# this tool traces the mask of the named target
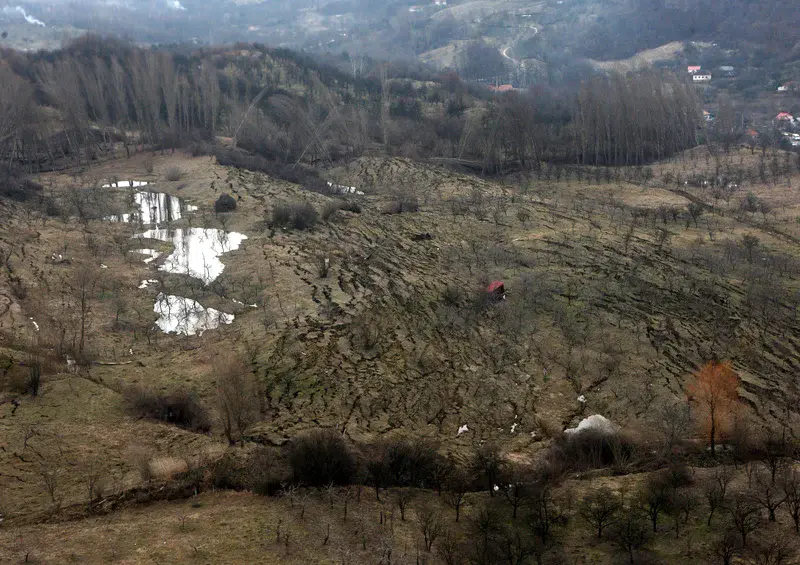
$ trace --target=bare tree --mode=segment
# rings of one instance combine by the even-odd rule
[[[720,559],[723,565],[731,565],[735,556],[739,553],[739,541],[738,534],[734,531],[727,531],[718,539],[714,543],[711,548],[715,557]]]
[[[776,522],[776,511],[786,500],[786,494],[777,481],[773,481],[770,474],[759,472],[756,475],[755,485],[751,492],[752,500],[762,507],[768,514],[769,521]]]
[[[595,492],[584,497],[579,506],[580,515],[596,530],[598,539],[602,539],[603,530],[615,523],[622,508],[620,498],[607,488],[602,488]]]
[[[741,537],[742,547],[747,547],[747,536],[758,528],[762,522],[758,504],[748,496],[743,494],[738,494],[728,504],[726,508],[730,515],[732,524]]]
[[[714,471],[714,476],[707,481],[703,488],[704,495],[709,507],[709,513],[707,524],[710,527],[715,511],[720,507],[724,505],[727,499],[727,493],[730,482],[733,480],[733,473],[728,467],[717,467]]]
[[[623,516],[611,529],[610,534],[610,538],[614,544],[627,554],[631,565],[635,563],[635,552],[646,544],[648,540],[648,527],[645,521],[641,515],[634,511],[627,511]]]
[[[455,510],[455,522],[459,521],[461,508],[467,504],[466,497],[468,489],[468,480],[466,475],[463,470],[458,469],[453,474],[449,481],[444,495],[445,503]]]
[[[426,551],[430,552],[433,545],[444,529],[444,525],[442,520],[441,513],[431,505],[424,505],[416,511],[416,517],[419,529],[423,536]]]
[[[83,264],[77,263],[74,267],[70,276],[65,282],[75,303],[76,310],[79,317],[79,337],[77,350],[76,352],[79,357],[83,356],[85,349],[87,329],[90,323],[90,318],[92,306],[95,296],[95,291],[97,287],[100,275],[99,269],[95,266],[91,264]]]
[[[217,402],[224,434],[231,445],[243,439],[243,435],[249,427],[258,421],[260,404],[258,384],[253,374],[241,360],[235,357],[228,357],[214,362],[214,370],[217,381]]]
[[[796,534],[800,532],[800,472],[794,469],[786,471],[781,481],[781,487],[785,497],[786,509],[793,521]]]
[[[405,515],[408,505],[414,496],[414,492],[408,488],[395,488],[392,492],[392,496],[400,512],[402,521],[405,521]]]
[[[105,472],[105,467],[97,457],[90,457],[82,462],[80,466],[82,481],[86,489],[87,497],[87,501],[90,508],[93,504],[98,493],[97,488]]]
[[[437,553],[445,565],[463,565],[464,561],[462,548],[457,535],[452,530],[448,529],[443,532],[439,545],[437,543]]]
[[[49,497],[54,510],[59,508],[61,497],[61,482],[63,470],[59,462],[53,459],[46,459],[39,465],[38,473],[45,491]]]

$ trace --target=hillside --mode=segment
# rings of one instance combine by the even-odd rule
[[[766,133],[746,143],[705,123],[700,89],[673,73],[657,71],[590,77],[573,90],[546,88],[498,93],[458,78],[345,55],[324,62],[287,50],[251,44],[214,48],[149,49],[89,36],[49,53],[2,52],[0,72],[0,331],[0,561],[159,563],[293,562],[494,564],[656,562],[713,558],[723,550],[758,563],[771,554],[795,555],[792,527],[800,522],[797,385],[800,230],[800,160]],[[604,508],[614,516],[605,535],[591,517]],[[736,117],[730,107],[717,118],[724,125]]]

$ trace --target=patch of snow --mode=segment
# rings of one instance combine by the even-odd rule
[[[461,426],[458,428],[457,436],[463,435],[461,434],[468,432],[469,430],[468,426],[466,424]]]
[[[139,286],[138,285],[138,289],[144,289],[148,287],[149,285],[154,284],[158,284],[159,280],[154,280],[150,279],[152,280],[142,280]]]
[[[175,333],[189,336],[198,334],[202,335],[204,331],[218,328],[221,325],[232,324],[235,315],[226,313],[210,308],[205,308],[199,303],[191,299],[179,296],[159,294],[153,310],[160,316],[156,324],[164,333]]]
[[[510,431],[513,435],[515,433],[516,429],[519,425],[519,424],[515,422],[511,427]]]
[[[181,4],[180,0],[167,0],[167,5],[170,9],[178,11],[186,11],[186,8]]]
[[[584,419],[579,423],[577,427],[568,429],[563,432],[568,436],[571,436],[579,434],[585,431],[595,431],[605,435],[614,435],[618,430],[618,426],[603,416],[595,414]]]
[[[108,269],[108,266],[104,264],[100,264],[100,268],[103,269]]]
[[[40,328],[39,327],[38,323],[32,318],[33,317],[29,318],[35,328],[36,331],[38,332]]]
[[[587,403],[586,402],[586,398],[584,395],[580,395],[577,399],[578,403],[583,404]]]

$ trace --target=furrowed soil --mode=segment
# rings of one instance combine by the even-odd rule
[[[759,422],[772,423],[779,417],[796,434],[797,306],[799,174],[740,183],[725,201],[705,185],[678,185],[672,180],[676,172],[715,178],[715,163],[697,151],[652,168],[653,179],[637,184],[585,174],[557,180],[547,175],[486,179],[404,159],[365,157],[326,173],[330,180],[364,191],[365,195],[323,195],[256,173],[218,166],[209,156],[145,155],[103,163],[79,174],[45,176],[38,180],[65,210],[79,199],[90,212],[82,221],[69,212],[45,221],[16,204],[1,203],[0,246],[9,257],[0,273],[0,376],[0,510],[5,516],[0,548],[21,561],[34,531],[28,523],[59,519],[44,484],[51,469],[58,469],[57,503],[61,508],[85,502],[87,465],[102,463],[106,493],[141,487],[143,463],[165,482],[178,472],[215,460],[228,448],[216,421],[207,435],[169,425],[140,419],[129,411],[123,394],[133,385],[164,392],[190,391],[215,414],[217,381],[213,361],[234,354],[251,365],[265,392],[261,422],[248,430],[246,441],[280,446],[306,430],[334,426],[358,444],[396,436],[429,439],[443,452],[462,458],[487,442],[499,442],[507,456],[530,462],[551,437],[590,414],[601,414],[631,430],[649,433],[655,406],[683,398],[692,371],[711,358],[731,359],[743,382],[739,393]],[[160,502],[98,519],[46,526],[35,545],[42,563],[58,563],[71,551],[91,562],[310,562],[301,548],[273,548],[258,561],[230,554],[231,548],[270,546],[281,507],[249,495],[205,494],[197,504]],[[169,193],[199,208],[176,224],[240,232],[247,236],[239,250],[223,254],[224,274],[206,287],[196,279],[157,271],[165,256],[148,265],[136,254],[138,226],[101,220],[105,215],[125,211],[131,190],[95,188],[114,179],[151,181],[146,190]],[[153,303],[158,292],[188,297],[235,316],[233,323],[190,338],[153,331]],[[319,212],[344,199],[361,211],[336,210],[306,231],[269,227],[273,209],[282,203],[309,202]],[[63,352],[75,347],[80,328],[76,271],[90,269],[96,282],[86,299],[85,362],[68,368]],[[32,352],[45,359],[40,395],[23,394]],[[119,537],[145,523],[154,531],[106,547],[94,541],[109,532]],[[214,202],[224,192],[237,199],[236,212],[215,215]],[[507,300],[489,301],[484,289],[493,280],[505,281]],[[207,542],[213,523],[237,527],[234,537]],[[239,520],[263,513],[266,526],[238,530]],[[748,212],[741,204],[752,192],[767,212]],[[738,167],[751,153],[735,149],[723,162]],[[174,166],[183,171],[180,181],[163,180]],[[298,525],[298,542],[313,524]],[[149,278],[159,282],[144,290],[136,287]],[[170,244],[144,245],[169,253]],[[333,548],[322,562],[339,561]],[[689,203],[703,210],[692,217]]]

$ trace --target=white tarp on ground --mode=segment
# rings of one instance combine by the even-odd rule
[[[572,436],[585,431],[591,431],[598,432],[604,435],[612,435],[618,432],[618,426],[603,416],[595,414],[597,415],[592,415],[582,420],[577,427],[564,430],[565,435]]]

